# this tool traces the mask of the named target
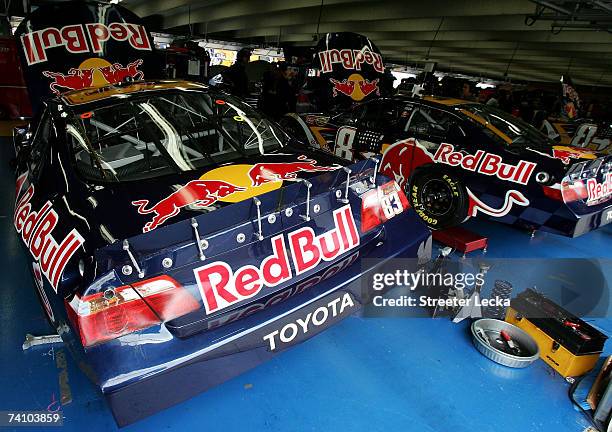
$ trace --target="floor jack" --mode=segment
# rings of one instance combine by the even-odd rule
[[[463,258],[465,258],[467,253],[478,250],[482,250],[483,254],[487,252],[488,238],[459,226],[457,227],[453,227],[443,230],[436,230],[432,232],[432,235],[434,240],[463,253]]]

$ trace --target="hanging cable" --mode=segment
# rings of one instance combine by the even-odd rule
[[[324,0],[321,0],[321,4],[320,5],[318,18],[317,22],[316,33],[317,41],[319,37],[319,32],[320,24],[322,16],[322,12],[324,4]]]
[[[507,65],[504,75],[504,77],[507,77],[508,75],[509,69],[517,51],[519,46],[520,42],[517,42],[510,59]]]
[[[434,35],[434,36],[430,42],[427,53],[425,59],[425,60],[429,60],[429,56],[433,46],[433,44],[437,37],[445,18],[444,16],[442,17],[441,18],[439,24]]]

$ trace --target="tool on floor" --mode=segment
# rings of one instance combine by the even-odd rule
[[[516,355],[520,355],[521,351],[519,347],[505,330],[501,330],[500,334],[502,338],[510,350],[512,354]]]
[[[486,342],[489,346],[491,346],[491,342],[489,338],[486,334],[483,329],[479,327],[479,328],[476,329],[476,332],[480,338]]]
[[[527,289],[512,300],[506,315],[506,321],[519,327],[531,335],[538,343],[542,359],[564,377],[573,377],[582,375],[594,367],[598,360],[608,337],[584,321],[572,314],[541,294],[532,289]]]
[[[484,278],[491,266],[487,263],[481,262],[479,265],[479,273],[482,274],[482,278],[478,280],[471,295],[464,306],[459,309],[452,321],[454,323],[460,322],[467,318],[482,318],[483,316],[481,302],[481,290],[484,284]]]
[[[44,345],[54,343],[61,343],[63,342],[60,336],[56,334],[52,335],[32,336],[34,335],[27,333],[25,339],[22,345],[22,348],[24,351],[34,346]]]

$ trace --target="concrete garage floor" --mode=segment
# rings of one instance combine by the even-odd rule
[[[351,430],[378,431],[401,430],[437,431],[581,431],[589,425],[570,404],[565,381],[539,360],[528,369],[514,370],[495,365],[473,349],[466,323],[455,325],[446,319],[391,318],[381,319],[351,317],[314,338],[281,354],[271,361],[210,391],[123,429],[129,431],[174,430],[267,430]],[[65,354],[72,401],[61,408],[65,417],[64,430],[116,430],[112,415],[99,395],[60,345],[21,351],[25,333],[44,334],[49,331],[33,287],[28,268],[30,261],[14,233],[11,220],[15,180],[6,164],[13,152],[10,140],[0,140],[0,190],[5,204],[0,213],[0,254],[5,257],[0,293],[0,356],[3,366],[0,375],[0,410],[52,410],[58,408],[60,369],[54,359]],[[533,240],[526,234],[498,224],[478,222],[478,230],[491,237],[488,257],[560,256],[565,257],[612,257],[612,251],[607,248],[612,232],[610,227],[576,239],[566,239],[541,233]],[[597,324],[609,333],[612,328],[610,321],[598,320]]]

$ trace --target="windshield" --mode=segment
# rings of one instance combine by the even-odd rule
[[[233,162],[242,157],[275,152],[287,142],[288,136],[273,123],[246,104],[228,95],[213,95],[202,92],[170,92],[136,98],[77,114],[66,127],[75,165],[80,173],[89,180],[124,181],[155,177],[172,173],[189,171],[208,166]]]
[[[546,146],[551,146],[547,137],[534,127],[526,122],[509,114],[502,110],[485,105],[475,104],[468,104],[461,107],[462,111],[476,115],[468,117],[480,125],[487,134],[497,140],[501,139],[506,143],[514,146],[533,147],[539,149]]]

